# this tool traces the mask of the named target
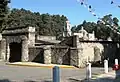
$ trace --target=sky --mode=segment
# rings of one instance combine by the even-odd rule
[[[69,20],[72,26],[80,24],[85,20],[87,21],[96,22],[98,19],[91,14],[84,6],[81,6],[79,2],[76,1],[78,0],[11,0],[10,6],[11,10],[13,8],[20,8],[18,9],[22,8],[33,11],[34,12],[40,12],[41,14],[46,13],[48,13],[52,15],[54,14],[65,15]],[[95,9],[95,13],[101,17],[107,14],[111,13],[114,16],[112,17],[117,17],[119,20],[120,16],[120,12],[119,14],[120,9],[120,8],[119,8],[114,5],[112,5],[110,4],[111,0],[87,0],[88,3]],[[116,0],[116,2],[120,2],[119,0]]]

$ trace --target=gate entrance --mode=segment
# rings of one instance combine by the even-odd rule
[[[22,54],[21,56],[22,52],[21,54],[22,43],[18,43],[14,42],[12,43],[10,43],[10,55],[9,62],[20,62],[21,60],[21,58]]]

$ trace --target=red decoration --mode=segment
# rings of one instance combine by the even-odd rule
[[[113,64],[115,65],[111,68],[114,70],[119,70],[120,68],[120,66],[118,65]]]

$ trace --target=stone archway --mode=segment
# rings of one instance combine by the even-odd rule
[[[12,42],[12,44],[11,42],[9,46],[10,48],[10,53],[9,62],[20,62],[21,60],[22,52],[21,51],[22,47],[22,43]]]

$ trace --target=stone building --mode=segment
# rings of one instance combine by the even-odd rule
[[[45,64],[55,63],[59,63],[59,62],[55,60],[60,60],[60,56],[61,57],[59,53],[57,57],[56,54],[58,53],[54,52],[61,49],[63,53],[61,53],[61,54],[66,53],[64,54],[68,53],[65,51],[67,47],[68,46],[60,46],[59,42],[60,43],[61,41],[56,40],[56,37],[54,36],[42,36],[34,34],[36,33],[35,31],[35,27],[24,27],[26,26],[22,27],[8,28],[7,29],[6,27],[2,33],[1,45],[0,46],[1,46],[0,53],[0,59],[1,61],[14,62],[28,62],[28,61],[32,62],[47,63]],[[55,46],[56,45],[58,46]]]
[[[93,41],[97,39],[95,39],[95,35],[94,30],[92,33],[88,33],[84,28],[83,26],[81,29],[82,30],[80,30],[76,33],[77,32],[73,33],[73,35],[77,35],[80,39],[84,40],[88,40]]]
[[[1,56],[3,61],[15,62],[16,61],[28,61],[29,59],[29,53],[28,55],[29,51],[29,47],[31,47],[35,45],[35,28],[33,27],[17,27],[15,28],[8,28],[4,29],[3,33],[2,31],[3,40],[4,40],[2,44],[3,44],[2,47],[4,46],[4,52],[2,52]]]
[[[80,37],[84,34],[87,33],[86,31],[82,29],[83,30],[83,34],[81,33],[78,34],[80,35],[75,35],[68,37],[61,41],[56,40],[56,37],[52,36],[45,36],[37,35],[35,32],[35,27],[16,27],[14,28],[5,28],[3,32],[2,33],[2,38],[0,44],[0,59],[1,61],[14,62],[26,62],[30,61],[31,62],[35,62],[49,64],[60,64],[71,65],[79,67],[84,67],[88,61],[92,62],[96,61],[100,61],[105,58],[109,58],[111,60],[115,60],[113,59],[117,57],[120,58],[119,55],[120,48],[117,47],[118,44],[114,43],[111,41],[95,41],[94,34],[90,35],[90,37],[85,37],[87,36]],[[80,39],[83,38],[83,40]]]

